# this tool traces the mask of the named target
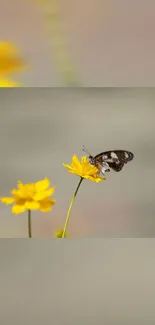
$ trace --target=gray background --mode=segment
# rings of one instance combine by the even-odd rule
[[[155,0],[132,0],[128,1],[120,0],[59,0],[60,6],[60,16],[61,22],[69,57],[77,69],[79,80],[82,85],[89,86],[155,86],[155,41],[154,37],[155,23]],[[13,76],[15,80],[21,82],[24,86],[33,87],[37,86],[50,87],[63,85],[60,75],[53,60],[53,51],[50,47],[51,41],[54,37],[53,33],[50,37],[46,30],[44,18],[44,11],[35,0],[0,0],[0,39],[3,40],[13,41],[20,50],[22,55],[31,66],[27,71]],[[53,4],[53,0],[51,0],[51,7]]]
[[[12,324],[21,325],[33,324],[78,325],[92,325],[96,324],[119,325],[154,325],[155,321],[154,301],[155,293],[155,273],[154,250],[155,244],[154,239],[97,239],[90,240],[86,239],[61,241],[63,240],[32,240],[33,241],[23,240],[1,240],[0,251],[0,258],[1,262],[0,273],[0,283],[1,287],[0,294],[0,323],[4,325]]]
[[[154,177],[155,173],[154,167],[155,137],[155,94],[154,89],[111,88],[51,89],[0,89],[0,148],[1,152],[0,167],[0,196],[8,196],[11,189],[16,187],[16,181],[31,182],[36,181],[46,176],[51,179],[52,185],[56,187],[54,197],[57,201],[52,212],[45,214],[36,211],[32,213],[33,225],[33,237],[51,237],[57,228],[63,227],[70,200],[79,180],[77,176],[68,173],[62,165],[63,162],[70,163],[73,154],[76,153],[79,157],[83,155],[82,148],[83,143],[93,155],[111,149],[124,149],[131,150],[135,155],[135,159],[130,163],[119,173],[112,172],[107,174],[107,180],[97,184],[87,181],[83,182],[74,205],[69,226],[69,232],[71,236],[76,237],[94,236],[99,237],[155,237],[155,205],[154,201],[155,185]],[[0,204],[0,237],[27,237],[27,213],[15,216],[11,214],[11,208]]]

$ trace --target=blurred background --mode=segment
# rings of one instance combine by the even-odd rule
[[[14,79],[25,86],[31,87],[44,86],[61,86],[70,84],[72,79],[82,86],[155,86],[155,43],[154,38],[155,22],[154,18],[155,2],[151,0],[146,1],[144,0],[128,1],[120,0],[115,1],[101,0],[80,0],[76,1],[70,0],[33,0],[7,0],[1,1],[0,20],[0,39],[14,43],[21,52],[21,55],[30,66],[29,69],[21,74],[14,75]]]
[[[153,88],[52,88],[45,89],[29,88],[21,89],[0,89],[0,147],[1,151],[0,168],[0,196],[9,196],[11,189],[15,187],[18,180],[28,183],[42,179],[46,176],[50,178],[52,185],[56,187],[54,197],[57,201],[51,213],[32,212],[33,237],[52,237],[56,229],[63,227],[67,211],[71,198],[79,180],[78,176],[68,173],[61,163],[71,163],[72,156],[75,152],[80,158],[83,154],[82,149],[83,144],[94,155],[106,150],[125,149],[133,152],[135,156],[134,160],[126,165],[120,173],[107,173],[107,180],[97,184],[87,181],[83,182],[73,207],[68,231],[71,237],[155,237],[155,204],[154,197],[155,189],[154,174],[155,130],[154,126],[155,116],[155,93]],[[0,204],[0,237],[27,237],[27,213],[15,216],[11,214],[11,207]]]
[[[155,283],[154,239],[107,239],[89,240],[85,239],[61,241],[62,240],[13,240],[1,240],[0,251],[1,264],[0,273],[1,284],[0,297],[2,302],[0,306],[0,318],[1,324],[36,324],[40,325],[44,324],[51,325],[52,322],[57,325],[86,324],[94,325],[94,323],[112,325],[134,325],[155,324],[154,301]]]

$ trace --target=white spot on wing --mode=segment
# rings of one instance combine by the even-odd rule
[[[102,174],[104,175],[106,171],[110,171],[110,167],[109,167],[108,163],[104,162],[100,170],[101,170]]]
[[[118,159],[117,155],[115,154],[117,153],[111,152],[111,158],[116,159]]]
[[[102,160],[105,160],[109,157],[107,155],[103,155],[102,158]]]
[[[129,158],[129,155],[126,151],[125,153],[125,157],[128,158]]]

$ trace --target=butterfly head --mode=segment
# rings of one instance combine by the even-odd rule
[[[109,166],[106,162],[102,162],[102,163],[98,160],[96,156],[92,156],[87,149],[83,146],[83,151],[87,154],[87,158],[88,158],[90,164],[93,165],[98,168],[100,173],[104,175],[106,173],[104,172],[108,172],[110,171]]]

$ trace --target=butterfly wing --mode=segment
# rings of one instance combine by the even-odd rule
[[[103,152],[95,156],[95,159],[98,164],[100,164],[107,163],[111,169],[115,170],[114,171],[118,172],[123,168],[124,164],[125,164],[132,160],[134,156],[133,153],[130,152],[125,150],[113,150],[109,151]]]
[[[118,172],[121,170],[122,170],[122,169],[124,165],[124,163],[118,163],[114,162],[112,163],[108,163],[109,167],[115,171]]]

